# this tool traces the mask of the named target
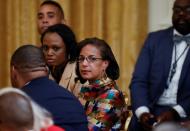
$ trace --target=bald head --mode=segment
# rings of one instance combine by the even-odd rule
[[[33,119],[34,121],[33,114],[33,113],[31,105],[29,99],[22,95],[15,92],[11,92],[0,95],[0,129],[4,128],[16,131],[23,131],[27,129],[27,130],[32,129],[33,125]]]

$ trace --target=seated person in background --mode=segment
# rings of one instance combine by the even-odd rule
[[[85,115],[83,107],[74,95],[64,88],[62,88],[57,84],[53,81],[48,78],[48,70],[43,53],[41,49],[32,45],[24,45],[17,49],[12,56],[11,61],[11,70],[10,68],[11,74],[11,80],[13,87],[19,88],[21,89],[26,93],[35,101],[40,105],[45,108],[52,114],[55,125],[57,125],[65,129],[65,130],[72,131],[80,130],[85,131],[87,130],[87,122],[86,115]]]
[[[116,61],[111,49],[108,44],[104,41],[100,39],[96,38],[89,38],[80,42],[78,46],[78,54],[77,73],[82,83],[84,83],[80,91],[80,95],[81,103],[83,103],[86,113],[89,124],[88,125],[90,131],[105,130],[105,131],[112,130],[119,130],[121,123],[121,116],[125,106],[124,96],[117,86],[115,81],[119,76],[119,67]]]
[[[50,131],[62,131],[64,130],[58,127],[52,126],[53,122],[51,118],[51,117],[50,113],[41,107],[39,106],[33,101],[23,92],[22,91],[15,88],[2,88],[4,89],[0,89],[0,131],[30,131],[28,130],[39,131],[43,130]],[[57,130],[50,130],[48,129],[53,129],[51,128],[57,128]]]
[[[129,131],[149,131],[153,128],[153,124],[156,120],[157,123],[168,122],[176,122],[185,121],[190,118],[190,49],[189,51],[190,43],[190,0],[175,0],[173,7],[173,13],[172,20],[173,26],[166,29],[160,30],[155,32],[151,32],[147,37],[139,55],[134,71],[130,86],[131,100],[133,115],[129,127]]]
[[[74,33],[73,32],[69,27],[63,24],[59,24],[51,26],[42,34],[41,39],[42,47],[46,62],[50,70],[50,72],[54,80],[62,86],[66,88],[70,91],[77,96],[78,92],[78,90],[74,87],[77,87],[77,83],[75,82],[75,78],[77,77],[75,72],[76,64],[75,60],[76,60],[77,49],[76,48],[77,44]]]
[[[61,6],[55,1],[49,0],[45,0],[45,1],[41,3],[39,9],[38,8],[37,18],[37,22],[38,32],[41,34],[50,26],[57,24],[65,23],[64,12]]]

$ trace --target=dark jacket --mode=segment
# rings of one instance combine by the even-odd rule
[[[152,114],[156,109],[155,107],[158,100],[162,94],[165,88],[167,88],[167,81],[170,69],[172,58],[172,53],[174,44],[173,41],[173,29],[172,27],[167,29],[154,32],[149,34],[145,42],[138,59],[136,65],[130,86],[132,106],[133,111],[134,113],[136,109],[141,106],[148,106],[151,111]],[[185,60],[183,65],[181,74],[178,87],[177,100],[177,104],[181,105],[189,117],[190,113],[190,51],[189,49]]]
[[[64,128],[67,131],[87,131],[87,119],[82,106],[75,96],[73,95],[68,91],[64,88],[60,86],[53,81],[48,79],[48,77],[42,77],[33,80],[28,84],[23,87],[22,90],[27,93],[30,97],[40,105],[45,108],[50,112],[52,113],[55,124],[59,126]]]

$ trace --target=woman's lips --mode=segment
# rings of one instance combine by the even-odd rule
[[[81,70],[81,73],[84,74],[91,72],[88,70]]]
[[[53,59],[47,59],[47,63],[51,65],[52,64],[56,61]]]

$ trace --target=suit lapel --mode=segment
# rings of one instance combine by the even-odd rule
[[[184,62],[183,65],[180,78],[178,87],[182,87],[181,86],[182,84],[187,72],[189,72],[187,70],[189,69],[190,63],[190,50],[188,50],[188,52]],[[179,88],[177,88],[179,89],[181,88]]]
[[[168,78],[168,77],[170,69],[172,58],[173,44],[174,46],[173,41],[173,29],[171,28],[169,29],[169,33],[168,37],[166,37],[165,41],[166,45],[164,45],[167,50],[164,53],[164,62],[165,60],[164,64],[165,62],[164,67],[164,72],[165,76],[164,74],[166,81]],[[181,86],[185,77],[187,72],[189,71],[186,71],[190,68],[188,68],[190,65],[190,51],[189,49],[183,65],[180,78],[178,87],[180,87],[177,89],[180,89]]]
[[[173,42],[173,28],[170,28],[169,31],[168,35],[169,34],[165,39],[163,43],[165,44],[163,45],[165,49],[163,53],[165,54],[163,54],[164,56],[164,64],[165,62],[164,67],[164,72],[165,76],[164,74],[166,81],[167,81],[170,70],[171,63],[172,59],[173,45],[174,45]]]

